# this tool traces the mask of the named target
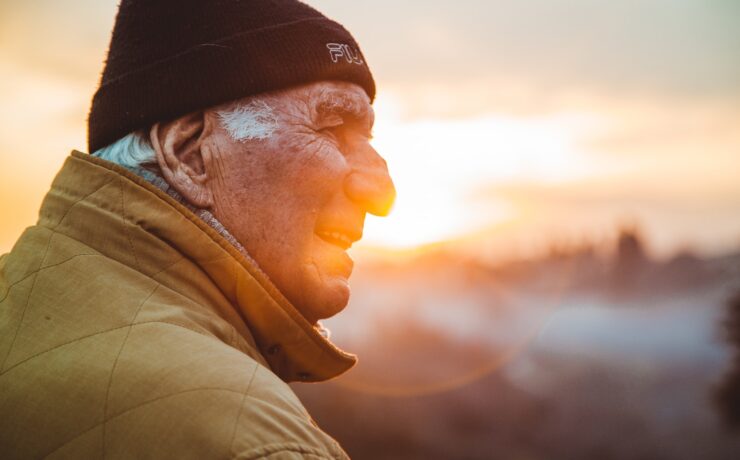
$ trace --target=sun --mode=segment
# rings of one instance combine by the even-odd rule
[[[588,173],[588,163],[581,157],[576,146],[577,134],[581,133],[587,120],[571,115],[559,115],[525,119],[499,115],[487,115],[464,119],[404,120],[400,115],[401,100],[390,95],[381,95],[375,104],[376,116],[373,145],[386,160],[397,190],[397,199],[393,210],[388,218],[368,218],[362,245],[366,247],[411,248],[460,237],[516,218],[518,210],[509,203],[489,196],[484,200],[479,199],[481,192],[495,184],[528,181],[551,182],[566,181]]]

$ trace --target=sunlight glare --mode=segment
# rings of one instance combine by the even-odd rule
[[[495,114],[466,119],[407,120],[402,117],[402,99],[391,94],[382,94],[375,104],[376,118],[374,146],[386,159],[397,190],[397,201],[390,216],[381,220],[372,217],[368,219],[362,245],[367,247],[408,248],[459,237],[514,218],[517,210],[504,201],[489,200],[484,203],[471,198],[476,192],[498,182],[537,181],[556,183],[582,178],[592,172],[592,166],[578,150],[576,140],[597,120],[583,114],[557,114],[546,117],[520,118]]]

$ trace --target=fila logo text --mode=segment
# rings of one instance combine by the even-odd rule
[[[332,62],[337,63],[342,58],[346,59],[348,63],[352,63],[360,65],[364,63],[360,55],[358,50],[353,48],[346,44],[334,43],[327,43],[326,46],[328,48]]]

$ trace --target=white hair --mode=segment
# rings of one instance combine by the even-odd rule
[[[222,110],[217,112],[222,125],[229,133],[234,140],[243,141],[254,139],[263,140],[271,137],[278,126],[277,119],[271,107],[264,101],[257,100],[244,104],[236,104],[228,110]]]
[[[93,155],[128,168],[136,168],[148,164],[156,163],[155,152],[147,136],[141,130],[127,135],[115,142],[92,153]]]
[[[246,103],[234,103],[227,108],[216,112],[223,127],[234,140],[241,142],[254,139],[261,140],[270,138],[278,128],[278,122],[272,108],[263,101],[253,101]],[[148,137],[144,131],[135,131],[92,153],[95,156],[129,168],[137,168],[149,164],[156,164],[155,152]]]

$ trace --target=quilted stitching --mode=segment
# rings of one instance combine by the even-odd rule
[[[29,300],[33,292],[38,275],[39,268],[44,264],[54,233],[52,232],[49,237],[45,250],[38,268],[34,271],[34,279],[26,297],[25,303],[19,320],[16,326],[11,343],[0,367],[0,372],[4,369],[8,358],[11,354],[14,347],[29,304]],[[11,292],[9,288],[8,293]]]
[[[124,187],[124,178],[120,176],[119,181],[119,186],[121,202],[121,218],[123,225],[123,229],[126,235],[134,260],[135,265],[138,270],[141,271],[141,265],[138,258],[134,244],[132,240],[128,224],[126,217],[125,198]]]
[[[56,233],[54,229],[58,228],[64,221],[71,210],[79,204],[101,190],[113,180],[111,180],[74,201],[65,211],[60,219],[51,231],[45,250],[38,268],[33,272],[28,274],[26,277],[35,276],[30,289],[18,323],[13,334],[13,338],[0,367],[0,371],[4,370],[8,358],[12,353],[14,347],[29,303],[30,296],[32,295],[39,272],[45,261],[53,238]],[[5,300],[14,286],[22,280],[10,285],[1,302]]]
[[[87,200],[92,196],[104,189],[105,187],[113,182],[113,179],[111,179],[93,190],[79,198],[70,205],[64,212],[57,224],[52,228],[56,229],[64,222],[70,211],[74,208],[80,203]]]
[[[107,419],[108,413],[108,405],[111,386],[116,367],[121,354],[125,346],[131,331],[141,309],[157,290],[160,286],[158,283],[139,305],[125,335],[115,359],[111,368],[108,384],[106,390],[106,394],[103,412],[104,420]],[[102,438],[103,454],[104,459],[106,455],[106,424],[103,422]]]
[[[230,389],[216,387],[208,388],[200,388],[190,389],[172,393],[148,400],[119,412],[106,417],[101,421],[91,426],[87,429],[64,443],[43,456],[45,458],[51,455],[61,449],[90,431],[109,422],[114,419],[142,407],[161,400],[189,393],[200,392],[219,391],[242,395],[243,393]]]
[[[256,460],[272,458],[277,459],[279,455],[289,453],[300,455],[301,458],[316,459],[332,459],[337,460],[341,458],[335,455],[327,456],[325,452],[321,450],[307,446],[293,443],[281,443],[277,444],[269,444],[235,456],[234,459],[243,460]]]
[[[233,453],[233,447],[236,436],[238,424],[242,414],[244,407],[244,403],[248,396],[250,391],[256,375],[259,369],[259,366],[255,366],[254,370],[245,390],[240,404],[240,408],[235,419],[231,437],[231,440],[229,444],[231,453]]]
[[[219,341],[212,336],[192,328],[187,327],[183,325],[165,321],[159,320],[155,321],[150,321],[140,322],[133,324],[128,324],[89,334],[78,337],[76,339],[55,345],[55,346],[30,356],[16,363],[4,370],[0,374],[0,378],[14,369],[35,358],[53,351],[59,348],[70,345],[88,338],[116,331],[122,329],[155,324],[159,324],[172,326],[193,332],[213,340]]]
[[[77,254],[62,261],[46,266],[40,268],[31,272],[22,278],[15,282],[10,285],[2,298],[0,298],[0,304],[4,301],[10,293],[11,289],[16,285],[24,281],[30,277],[48,269],[56,267],[64,264],[68,262],[77,258],[83,257],[96,256],[101,256],[98,254]],[[56,233],[53,234],[56,235]]]

